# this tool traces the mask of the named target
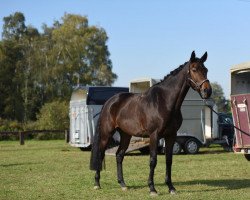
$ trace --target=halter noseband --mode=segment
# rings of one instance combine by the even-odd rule
[[[205,79],[199,83],[190,78],[187,79],[190,80],[195,86],[197,91],[198,90],[201,88],[201,87],[203,83],[208,82],[210,81],[207,79]]]
[[[208,82],[210,81],[207,79],[202,80],[204,81],[198,82],[194,81],[191,77],[190,70],[188,70],[188,76],[189,74],[188,80],[192,82],[195,86],[196,91],[197,90],[201,90],[200,89],[203,83]],[[190,69],[190,64],[189,67]]]

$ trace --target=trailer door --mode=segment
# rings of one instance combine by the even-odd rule
[[[233,95],[231,96],[232,100],[232,110],[234,118],[234,123],[236,127],[249,134],[250,132],[250,125],[249,112],[250,98],[250,94],[241,95]],[[250,147],[250,137],[247,135],[236,129],[235,131],[236,139],[236,143],[237,147]]]
[[[79,146],[77,144],[82,147],[88,147],[92,143],[94,128],[93,115],[93,111],[90,107],[86,105],[86,101],[82,100],[84,101],[76,102],[75,102],[71,104],[71,118],[70,116],[71,124],[71,140],[70,138],[71,144],[75,144],[75,146]]]

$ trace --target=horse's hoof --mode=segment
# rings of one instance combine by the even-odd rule
[[[152,196],[158,196],[158,193],[154,191],[152,191],[151,193],[150,191],[150,196],[154,197]]]
[[[176,194],[176,190],[169,190],[169,192],[171,195],[175,195]]]
[[[122,191],[127,191],[128,189],[126,186],[125,187],[121,187],[122,189]]]
[[[94,186],[94,189],[97,190],[101,189],[101,187],[99,186]]]

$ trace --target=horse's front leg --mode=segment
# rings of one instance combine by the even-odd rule
[[[173,148],[175,141],[175,137],[168,137],[166,138],[165,139],[165,150],[166,166],[166,175],[165,182],[168,186],[170,195],[171,194],[175,194],[176,190],[173,185],[172,183],[171,176],[172,166],[173,152]]]
[[[150,137],[150,164],[149,162],[150,167],[150,171],[148,181],[148,185],[150,189],[150,195],[155,196],[153,195],[157,195],[157,192],[154,185],[154,171],[157,164],[157,154],[158,140],[157,133],[152,133]]]

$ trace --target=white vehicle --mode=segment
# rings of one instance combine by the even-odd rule
[[[127,92],[130,90],[125,87],[112,87],[82,86],[78,86],[73,92],[71,97],[70,104],[70,113],[69,111],[70,119],[70,128],[69,141],[70,145],[84,149],[90,147],[92,143],[98,118],[103,105],[109,98],[118,93],[123,92]],[[119,135],[115,134],[113,139],[119,141]]]
[[[183,122],[177,134],[177,139],[174,146],[174,153],[177,154],[184,150],[185,153],[190,154],[196,154],[201,146],[208,145],[212,142],[215,142],[215,139],[218,139],[218,143],[225,142],[220,140],[217,121],[218,117],[211,110],[208,106],[209,106],[216,110],[216,106],[213,100],[210,99],[206,100],[201,99],[198,93],[190,89],[185,98],[181,108],[183,118]],[[130,92],[137,93],[141,93],[145,91],[150,87],[160,81],[159,79],[145,78],[130,81]],[[164,140],[160,140],[160,146],[164,147],[165,143]]]

